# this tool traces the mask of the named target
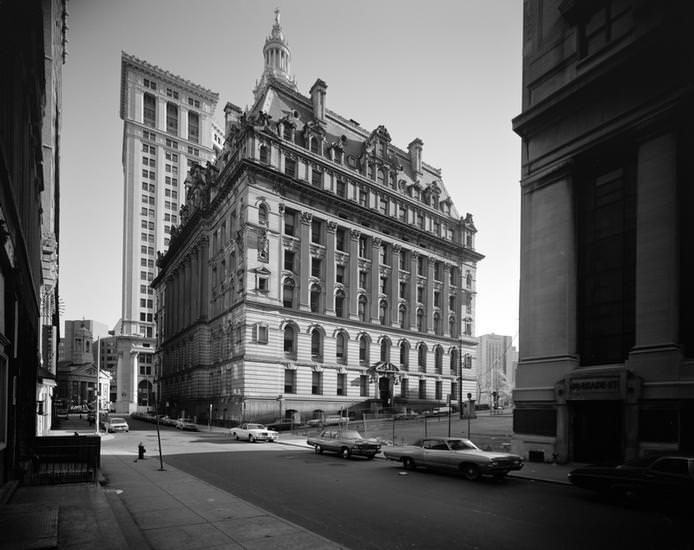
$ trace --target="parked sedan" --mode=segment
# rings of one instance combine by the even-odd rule
[[[600,492],[631,496],[664,499],[687,499],[690,503],[694,493],[694,457],[682,456],[660,456],[617,466],[588,466],[575,469],[568,474],[570,482],[579,487]]]
[[[176,429],[193,431],[197,431],[198,429],[197,425],[194,422],[192,418],[179,418],[175,424]]]
[[[246,439],[250,442],[261,441],[268,441],[273,442],[279,438],[278,432],[267,428],[263,424],[253,423],[244,423],[230,430],[230,436],[237,440]]]
[[[307,444],[313,446],[316,453],[322,453],[325,451],[334,452],[344,458],[348,458],[353,455],[358,456],[363,456],[369,459],[373,459],[376,454],[380,451],[381,445],[377,441],[364,439],[358,431],[352,430],[338,431],[340,430],[325,430],[316,437],[308,437]]]
[[[489,452],[481,450],[468,439],[456,438],[426,438],[418,441],[411,445],[396,447],[389,447],[384,450],[384,454],[387,459],[403,462],[404,467],[413,469],[420,466],[436,469],[451,469],[461,472],[468,480],[476,480],[483,475],[491,475],[498,478],[504,477],[509,471],[520,470],[523,466],[523,459],[518,455],[500,452]]]
[[[124,418],[116,417],[111,417],[103,421],[105,422],[103,424],[105,430],[110,433],[117,432],[129,432],[129,426]]]

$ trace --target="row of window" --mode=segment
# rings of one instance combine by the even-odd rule
[[[157,98],[152,94],[144,92],[143,97],[143,123],[148,127],[157,128]],[[179,106],[175,103],[166,101],[166,132],[175,135],[179,135]],[[188,111],[187,115],[188,129],[188,134],[187,139],[192,142],[199,143],[200,137],[200,118],[199,113],[192,111]]]
[[[287,324],[283,331],[283,351],[287,359],[296,359],[297,353],[297,342],[298,328],[292,324]],[[311,330],[311,356],[314,361],[323,362],[324,333],[321,328],[316,327]],[[466,353],[462,358],[456,348],[452,348],[448,354],[449,358],[448,365],[451,373],[455,375],[460,367],[468,369],[472,367],[471,356]],[[335,337],[336,350],[335,361],[339,364],[347,364],[348,358],[347,354],[349,336],[341,330]],[[364,333],[357,337],[359,345],[359,365],[366,366],[371,365],[371,338]],[[411,347],[408,341],[404,340],[399,344],[399,364],[404,370],[409,370],[410,364],[410,351]],[[421,342],[416,346],[417,352],[417,367],[420,372],[427,372],[427,360],[428,348],[425,343]],[[443,369],[445,352],[442,345],[435,345],[433,349],[434,353],[434,373],[443,374]],[[381,338],[379,360],[391,362],[391,355],[392,341],[387,337]],[[262,323],[254,326],[254,341],[260,344],[268,344],[268,327]]]
[[[285,394],[297,394],[297,377],[296,370],[292,369],[285,369],[284,376],[284,387],[283,389]],[[322,372],[312,372],[311,387],[311,391],[312,395],[324,395],[324,390],[323,381],[324,377]],[[336,396],[347,396],[347,375],[344,373],[337,373],[336,378]],[[370,377],[367,375],[360,375],[359,379],[360,397],[369,397],[369,389]],[[422,399],[428,399],[427,388],[427,381],[424,379],[418,379],[417,398]],[[410,392],[409,381],[406,377],[400,381],[400,395],[404,398],[412,397]],[[443,400],[443,382],[439,380],[435,381],[434,395],[434,399],[439,400]],[[457,382],[451,382],[451,395],[457,395],[458,387]]]

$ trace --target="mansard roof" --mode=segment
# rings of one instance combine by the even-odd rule
[[[324,121],[315,120],[311,98],[289,88],[277,80],[273,80],[268,85],[263,94],[259,96],[249,114],[262,112],[270,116],[270,120],[275,123],[284,121],[294,125],[297,131],[308,130],[324,139],[327,146],[333,146],[342,149],[346,165],[349,157],[359,161],[365,154],[378,162],[395,170],[397,175],[398,188],[408,189],[412,186],[438,194],[438,201],[446,201],[451,207],[450,216],[459,219],[459,215],[442,180],[440,169],[422,162],[420,173],[416,173],[411,163],[409,151],[392,145],[390,134],[384,125],[380,125],[372,131],[366,129],[353,119],[348,119],[326,108]],[[375,142],[379,140],[385,142],[387,149],[386,159],[377,157]],[[416,137],[411,143],[421,146],[423,142]]]

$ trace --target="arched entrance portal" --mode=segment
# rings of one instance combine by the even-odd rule
[[[378,381],[378,396],[384,408],[393,406],[393,388],[399,381],[400,377],[399,368],[388,361],[379,361],[369,368],[368,372],[372,379]]]
[[[154,406],[154,401],[153,388],[151,382],[147,380],[141,380],[138,385],[138,406],[143,406],[145,407]]]

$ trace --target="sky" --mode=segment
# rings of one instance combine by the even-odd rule
[[[223,122],[223,106],[229,101],[243,108],[252,104],[252,90],[263,71],[262,47],[272,28],[275,7],[280,8],[282,29],[292,53],[292,71],[304,96],[318,77],[327,83],[326,107],[370,131],[382,123],[389,131],[394,146],[404,149],[416,136],[423,141],[423,161],[442,170],[443,182],[461,215],[472,213],[477,230],[476,250],[486,256],[477,266],[476,335],[495,333],[517,337],[520,242],[520,138],[511,130],[511,119],[521,112],[522,6],[521,0],[357,0],[341,1],[327,0],[70,0],[68,57],[63,69],[63,120],[60,195],[60,291],[63,319],[93,319],[113,327],[121,317],[123,216],[122,123],[119,112],[121,50],[219,93],[216,121]]]

